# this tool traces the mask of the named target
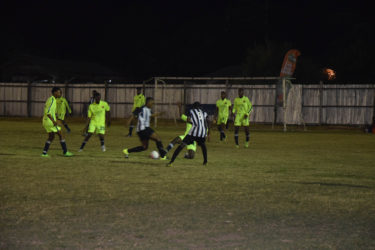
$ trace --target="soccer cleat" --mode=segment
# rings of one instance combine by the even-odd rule
[[[41,157],[47,158],[51,157],[47,154],[41,154]]]
[[[160,160],[167,160],[167,156],[163,156],[165,157],[160,157]]]
[[[204,162],[203,165],[205,167],[207,167],[208,166],[208,162]]]
[[[249,143],[247,142],[246,141],[244,147],[247,148],[249,147]]]
[[[82,152],[83,150],[84,149],[79,149],[78,152]]]
[[[235,145],[236,148],[239,148],[239,145]]]
[[[64,154],[63,154],[65,157],[69,157],[73,156],[73,153],[72,153],[68,151]]]
[[[101,145],[101,148],[102,152],[106,152],[106,148],[104,144],[102,147]]]
[[[173,165],[170,161],[166,166],[167,167],[173,167]]]
[[[127,134],[126,137],[132,137],[132,135],[131,134]]]
[[[123,152],[123,153],[125,156],[125,158],[129,158],[129,154],[128,149],[124,149]]]

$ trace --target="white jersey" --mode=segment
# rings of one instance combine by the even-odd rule
[[[192,127],[189,132],[188,134],[192,136],[197,137],[205,138],[207,135],[207,113],[203,111],[200,109],[191,109],[190,112],[189,116],[192,122]]]
[[[151,109],[150,110],[147,106],[143,106],[141,109],[141,110],[138,115],[138,121],[137,128],[137,132],[144,130],[148,127],[150,127]]]

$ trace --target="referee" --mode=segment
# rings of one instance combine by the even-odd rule
[[[184,147],[191,144],[195,142],[202,148],[203,158],[204,158],[203,165],[207,167],[207,149],[205,144],[205,140],[208,134],[208,122],[207,120],[208,116],[206,112],[202,111],[201,106],[199,102],[194,102],[193,106],[188,115],[187,122],[193,124],[189,132],[183,140],[181,145],[175,150],[171,160],[167,165],[168,167],[172,167],[173,162]]]

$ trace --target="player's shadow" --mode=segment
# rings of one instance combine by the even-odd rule
[[[149,162],[139,161],[129,160],[126,160],[122,161],[108,161],[111,163],[117,164],[121,164],[126,165],[130,163],[131,164],[143,166],[151,166],[160,167],[164,166],[163,162],[157,161],[159,162]]]
[[[371,187],[362,185],[342,184],[344,183],[332,183],[314,182],[296,182],[299,184],[308,185],[312,185],[327,186],[344,187],[358,188],[362,188],[371,189]]]

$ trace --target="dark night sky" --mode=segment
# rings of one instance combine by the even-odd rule
[[[75,1],[71,3],[64,1],[11,1],[1,4],[1,21],[2,25],[1,50],[2,62],[15,54],[22,53],[55,59],[78,61],[95,62],[113,69],[123,75],[141,78],[157,75],[203,75],[227,66],[244,64],[247,59],[248,49],[255,49],[267,41],[282,47],[287,45],[299,49],[302,53],[301,62],[308,62],[318,66],[332,66],[344,70],[352,60],[354,65],[364,64],[368,67],[375,66],[372,61],[374,37],[374,22],[369,3],[360,1],[282,0],[272,0],[264,1],[257,0],[251,1],[175,1]],[[273,57],[274,64],[281,65],[282,59],[280,55]]]

